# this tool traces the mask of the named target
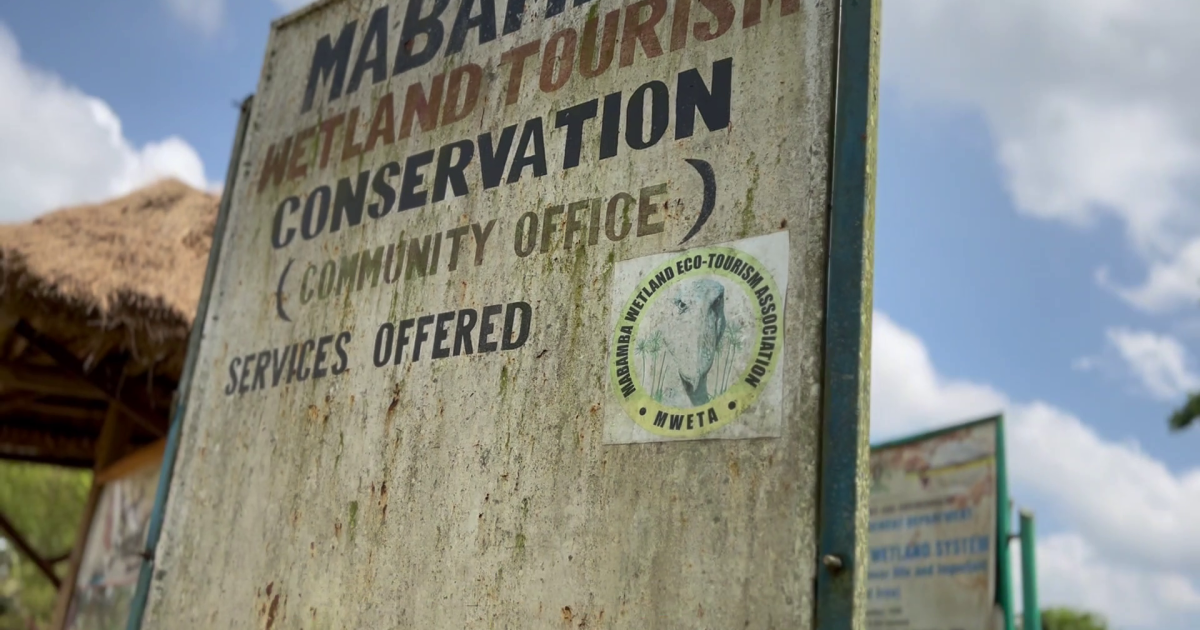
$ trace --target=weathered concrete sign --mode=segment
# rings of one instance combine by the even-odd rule
[[[146,627],[431,628],[816,628],[821,451],[826,347],[839,4],[825,0],[412,0],[405,2],[322,2],[274,23],[241,156],[182,430],[145,616]],[[850,412],[839,478],[850,490],[834,495],[847,575],[854,572],[857,488],[865,488],[865,467],[854,467],[863,418],[862,336],[845,345],[854,392],[838,404]],[[861,166],[857,188],[859,244],[843,252],[859,274],[843,287],[859,314],[869,286],[869,167]],[[853,137],[862,166],[872,158],[874,69],[848,82],[864,87]],[[854,581],[839,596],[851,603]]]
[[[997,421],[988,421],[876,448],[871,453],[872,478],[867,626],[870,630],[903,627],[937,630],[993,630],[995,623],[998,550],[998,508],[998,484]]]

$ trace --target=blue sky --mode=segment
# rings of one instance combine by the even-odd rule
[[[978,115],[958,108],[928,109],[913,106],[892,88],[882,94],[877,235],[876,306],[922,337],[941,373],[990,384],[1019,400],[1042,398],[1074,411],[1110,441],[1135,436],[1145,449],[1179,472],[1200,463],[1200,432],[1170,434],[1164,420],[1176,405],[1146,396],[1137,381],[1071,368],[1078,359],[1098,354],[1104,349],[1106,330],[1115,324],[1152,329],[1164,326],[1164,319],[1139,312],[1094,281],[1095,270],[1104,265],[1135,279],[1142,271],[1140,262],[1128,247],[1118,221],[1107,217],[1084,229],[1034,219],[1015,212],[1003,184],[988,129]]]
[[[1192,112],[1200,91],[1177,80],[1200,54],[1191,34],[1200,26],[1200,9],[1184,0],[987,3],[981,0],[891,0],[885,14],[876,241],[874,435],[889,437],[1003,409],[1010,419],[1015,499],[1040,514],[1043,603],[1068,603],[1100,609],[1122,628],[1200,628],[1200,536],[1190,535],[1200,514],[1200,430],[1170,435],[1164,419],[1189,389],[1200,388],[1195,352],[1200,352],[1200,199],[1200,116]],[[9,146],[29,146],[19,165],[0,156],[0,221],[22,220],[66,203],[105,198],[167,173],[213,188],[224,176],[239,100],[254,91],[270,21],[296,0],[110,0],[6,3],[0,15],[0,78],[20,89],[0,88],[0,138]],[[1147,530],[1125,521],[1129,513],[1154,521]],[[24,127],[40,125],[55,142],[32,137]],[[104,102],[113,117],[95,114],[92,98]]]

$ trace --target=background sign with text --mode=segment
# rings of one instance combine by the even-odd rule
[[[868,629],[905,628],[911,630],[992,630],[997,572],[997,423],[985,422],[873,449],[871,456],[872,485],[869,528]]]

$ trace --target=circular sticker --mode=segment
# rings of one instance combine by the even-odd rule
[[[777,344],[782,325],[782,306],[774,280],[765,266],[745,252],[721,246],[687,251],[658,266],[642,277],[622,310],[614,331],[609,361],[611,383],[627,415],[643,429],[659,436],[695,438],[726,426],[754,404],[774,372],[778,359]]]

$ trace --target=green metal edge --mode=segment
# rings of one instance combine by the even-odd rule
[[[1013,602],[1011,552],[1010,554],[1011,514],[1007,478],[1007,469],[1004,424],[1003,416],[996,420],[996,439],[997,515],[997,581],[996,598],[1003,610],[1005,630],[1015,630]]]
[[[839,3],[832,169],[831,173],[826,296],[819,499],[815,628],[819,630],[851,630],[865,625],[868,473],[869,400],[875,207],[875,175],[877,135],[881,0],[844,0]]]
[[[1019,537],[1021,546],[1022,568],[1021,580],[1022,592],[1022,608],[1023,630],[1041,630],[1040,610],[1038,594],[1036,563],[1036,528],[1034,516],[1030,511],[1022,510],[1019,518],[1020,526]]]
[[[987,424],[1001,421],[1003,415],[997,414],[975,420],[968,421],[897,439],[870,445],[872,451],[883,450],[903,446],[955,432],[968,429]]]
[[[136,589],[132,600],[126,628],[130,630],[140,630],[152,580],[156,548],[162,531],[166,505],[180,439],[182,424],[204,327],[207,317],[210,298],[224,239],[241,157],[243,143],[249,124],[253,100],[252,95],[243,100],[219,209],[200,297],[188,344],[185,362],[175,399],[174,410],[162,462]]]

